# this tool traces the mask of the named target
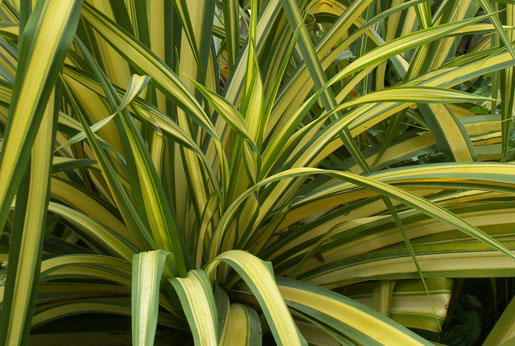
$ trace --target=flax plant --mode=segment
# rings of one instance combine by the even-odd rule
[[[67,316],[94,313],[132,316],[132,344],[259,345],[273,341],[279,345],[433,345],[412,329],[441,333],[455,278],[515,276],[515,182],[513,112],[515,51],[512,43],[515,6],[511,1],[338,0],[193,0],[0,0],[0,257],[1,345],[27,344],[33,329]],[[509,344],[513,337],[513,300],[486,341],[487,345]]]

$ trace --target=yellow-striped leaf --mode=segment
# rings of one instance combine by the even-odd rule
[[[71,0],[64,3],[60,1],[49,1],[39,2],[32,13],[25,27],[20,44],[20,55],[11,102],[9,109],[8,120],[0,154],[0,230],[4,226],[10,203],[21,180],[22,174],[29,160],[29,153],[51,92],[68,50],[72,42],[80,15],[82,0]]]
[[[23,223],[23,226],[15,227],[9,250],[9,269],[7,279],[7,285],[2,306],[2,313],[0,323],[0,343],[7,345],[16,345],[25,343],[30,328],[31,318],[37,291],[47,208],[49,199],[52,147],[54,139],[55,95],[51,95],[36,136],[31,154],[28,194],[26,203],[16,203],[16,209],[23,208],[24,219],[16,218],[16,221]],[[23,211],[16,210],[17,215]],[[21,202],[22,198],[17,200]]]
[[[277,287],[273,273],[269,264],[250,254],[244,251],[238,250],[231,250],[221,254],[212,262],[206,267],[206,272],[211,279],[215,279],[216,269],[220,262],[224,262],[234,269],[238,274],[250,288],[262,308],[273,335],[278,345],[308,345],[298,330],[289,312]]]
[[[221,338],[220,345],[223,346],[261,346],[262,342],[262,334],[260,321],[257,312],[253,309],[245,305],[235,303],[230,306],[229,312]]]
[[[133,344],[137,346],[150,346],[154,345],[155,331],[156,331],[159,302],[159,295],[161,278],[164,270],[166,259],[169,254],[162,250],[151,251],[135,254],[133,258],[132,271],[132,336]]]
[[[187,318],[196,345],[203,346],[216,346],[218,338],[218,315],[216,307],[215,300],[209,279],[203,270],[190,270],[186,278],[174,278],[169,280],[175,289]]]
[[[285,300],[290,307],[304,313],[314,319],[329,326],[364,345],[433,345],[424,339],[374,310],[339,294],[313,285],[292,280],[278,279],[279,288]]]

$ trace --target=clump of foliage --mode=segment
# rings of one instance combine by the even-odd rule
[[[303,0],[235,1],[94,0],[44,1],[6,0],[0,3],[0,129],[2,136],[0,156],[0,261],[6,261],[0,270],[1,288],[0,345],[26,344],[31,330],[66,316],[93,313],[131,316],[133,345],[154,345],[157,325],[174,335],[166,343],[206,345],[259,345],[274,342],[280,345],[431,345],[428,335],[437,335],[437,340],[453,342],[451,327],[442,331],[456,278],[505,278],[515,274],[515,220],[513,147],[514,51],[512,42],[515,7],[511,2],[394,0]],[[512,300],[486,340],[485,345],[508,343],[515,305]]]

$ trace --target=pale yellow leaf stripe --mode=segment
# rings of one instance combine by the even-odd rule
[[[304,345],[306,344],[299,334],[291,316],[278,289],[274,278],[269,268],[265,262],[247,252],[239,250],[231,250],[223,253],[216,257],[209,265],[206,269],[208,275],[212,280],[215,273],[217,265],[222,261],[227,263],[236,270],[249,286],[260,302],[262,309],[268,312],[267,320],[272,330],[276,330],[277,336],[280,340],[275,340],[282,345]]]
[[[386,179],[379,181],[380,174],[377,174],[372,177],[365,177],[346,172],[313,168],[296,168],[282,172],[263,180],[249,189],[238,197],[227,210],[220,222],[213,237],[209,255],[215,257],[213,256],[220,247],[227,230],[227,226],[236,211],[238,206],[256,190],[272,182],[279,182],[270,195],[271,197],[266,200],[261,204],[257,221],[261,220],[274,206],[278,199],[283,193],[284,186],[290,183],[290,179],[315,174],[321,174],[328,175],[341,180],[349,182],[349,187],[358,185],[375,191],[383,195],[392,197],[411,207],[415,208],[430,216],[453,226],[498,250],[503,252],[511,258],[515,258],[515,254],[500,243],[456,215],[437,205],[430,202],[419,196],[391,185],[384,183]],[[390,174],[396,175],[397,171],[394,170],[390,171],[386,171],[385,175]],[[438,169],[446,166],[440,165],[435,165],[434,169]],[[482,165],[468,165],[474,168],[484,166]],[[511,165],[500,165],[508,169]],[[328,194],[325,190],[322,194]],[[456,164],[452,167],[456,168]]]
[[[145,48],[129,38],[121,31],[96,12],[91,6],[85,3],[82,14],[83,18],[92,24],[96,31],[100,33],[105,39],[123,55],[127,57],[153,79],[160,88],[171,95],[187,108],[193,114],[201,121],[205,128],[213,134],[215,133],[212,123],[205,113],[202,107],[191,94],[186,87],[169,68],[165,65],[157,58],[149,53]]]
[[[496,270],[503,273],[503,276],[512,276],[515,271],[515,264],[514,260],[498,252],[492,251],[471,251],[460,253],[450,253],[423,255],[417,255],[417,259],[421,268],[424,273],[430,273],[434,276],[445,276],[458,271],[462,272],[461,277],[474,276],[479,272],[483,272]],[[349,282],[352,281],[356,282],[369,279],[373,277],[393,275],[404,276],[412,276],[416,274],[416,269],[410,257],[405,255],[404,257],[394,258],[378,261],[371,261],[329,271],[320,272],[309,276],[310,282],[316,285],[323,285],[329,288],[339,287],[345,281]]]
[[[229,316],[225,323],[226,323],[223,334],[220,341],[220,346],[243,346],[249,344],[249,336],[250,323],[248,314],[246,309],[242,305],[238,304],[231,304],[229,312]]]
[[[73,254],[71,255],[64,255],[51,258],[41,262],[41,271],[42,275],[48,274],[57,268],[62,267],[76,265],[81,266],[99,267],[108,269],[113,272],[116,271],[130,278],[131,272],[131,265],[126,261],[109,256],[85,254]]]
[[[59,203],[54,202],[50,202],[48,206],[48,210],[66,219],[77,226],[82,229],[97,240],[113,251],[113,253],[129,261],[130,261],[134,253],[135,247],[130,246],[132,244],[123,238],[115,236],[115,232],[107,229],[104,225],[91,218],[77,210]]]
[[[130,278],[117,273],[111,272],[110,269],[101,269],[85,267],[81,265],[72,265],[68,266],[63,266],[51,271],[44,276],[45,281],[58,280],[71,277],[84,280],[98,280],[110,282],[115,283],[118,285],[129,287],[131,283]]]
[[[396,345],[411,346],[424,345],[400,330],[374,317],[368,313],[359,309],[332,298],[306,290],[280,285],[279,289],[284,298],[292,302],[306,306],[317,311],[321,311],[329,316],[350,326],[359,330],[366,330],[367,335],[385,345]]]
[[[94,220],[100,222],[116,232],[129,241],[134,243],[134,239],[128,231],[126,226],[106,208],[95,199],[68,182],[63,181],[57,178],[53,177],[51,183],[51,193],[53,197],[78,210],[83,212]]]
[[[14,170],[20,155],[24,141],[29,130],[30,119],[34,115],[38,101],[43,90],[42,88],[49,73],[50,67],[60,40],[56,39],[61,37],[64,29],[67,25],[67,20],[58,20],[58,18],[68,18],[70,14],[76,5],[75,1],[47,1],[43,6],[42,14],[43,21],[40,25],[40,29],[32,52],[29,57],[30,60],[28,64],[25,76],[25,80],[31,83],[23,83],[19,95],[20,102],[17,103],[15,110],[11,117],[13,118],[12,127],[16,131],[11,131],[9,138],[3,145],[2,149],[4,152],[2,164],[2,168],[0,171],[0,203],[4,203],[7,196],[7,192],[13,176]]]
[[[44,324],[45,322],[53,320],[57,318],[79,313],[90,313],[97,312],[121,315],[130,315],[130,308],[126,306],[104,303],[82,302],[77,302],[59,306],[35,314],[32,320],[32,327]]]
[[[53,137],[54,92],[50,97],[31,152],[31,159],[30,182],[21,242],[18,256],[19,260],[15,280],[12,301],[12,306],[5,345],[17,345],[21,340],[23,335],[24,321],[28,316],[29,303],[33,285],[38,283],[33,279],[38,263],[39,248],[43,234],[49,180],[50,166],[50,159]]]
[[[108,77],[115,85],[126,85],[128,82],[130,74],[130,68],[128,63],[104,40],[102,40],[100,35],[96,32],[94,33],[96,45]],[[90,3],[98,10],[111,19],[115,17],[113,10],[109,2],[104,0],[90,0]]]
[[[160,285],[164,262],[167,253],[163,251],[150,251],[137,254],[133,258],[133,266],[132,275],[133,279],[132,298],[132,339],[135,346],[149,346],[153,344],[157,318],[157,311],[159,303],[159,283]]]
[[[436,118],[441,126],[440,127],[456,162],[471,162],[473,159],[467,143],[466,138],[461,132],[458,122],[449,110],[444,104],[429,104],[428,107],[430,107]]]
[[[188,321],[193,329],[194,337],[197,344],[204,346],[216,346],[217,342],[216,329],[217,331],[216,318],[216,311],[213,311],[213,305],[209,300],[207,294],[201,281],[202,279],[197,271],[194,270],[189,272],[186,278],[175,278],[171,280],[177,290],[177,284],[181,287],[180,291],[185,297],[187,302],[181,300],[184,310],[187,310]]]
[[[125,95],[120,104],[114,113],[90,126],[91,131],[95,133],[101,129],[106,125],[118,114],[127,108],[130,103],[142,92],[148,83],[151,77],[146,76],[142,76],[135,74],[132,75]],[[57,148],[56,151],[62,148],[81,141],[87,137],[84,131],[81,131]]]

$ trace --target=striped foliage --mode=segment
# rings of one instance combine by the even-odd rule
[[[0,345],[16,345],[30,343],[31,331],[68,316],[90,313],[132,316],[132,344],[265,345],[273,339],[277,345],[431,345],[410,329],[440,333],[446,319],[455,279],[513,277],[515,273],[515,164],[515,131],[513,127],[515,49],[512,44],[515,8],[511,1],[339,0],[197,0],[95,0],[45,1],[1,0],[0,8]],[[513,300],[486,340],[487,344],[510,343]],[[77,339],[89,329],[75,324]],[[116,328],[104,324],[104,332]]]

